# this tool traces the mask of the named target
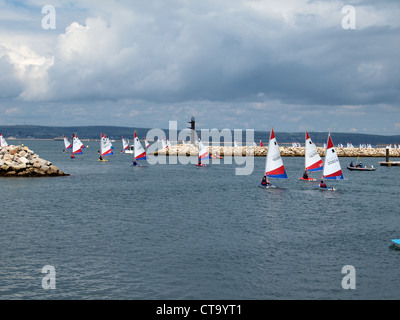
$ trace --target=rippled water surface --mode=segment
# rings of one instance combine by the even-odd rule
[[[389,248],[391,239],[400,237],[400,214],[399,205],[400,167],[379,167],[380,158],[364,158],[364,162],[377,168],[376,172],[351,172],[346,169],[349,158],[340,158],[346,180],[328,183],[338,188],[334,193],[313,188],[313,183],[300,182],[304,164],[304,158],[283,158],[290,180],[273,182],[280,188],[266,190],[256,187],[264,171],[265,158],[255,158],[253,174],[241,176],[235,175],[236,164],[215,164],[202,168],[189,164],[157,164],[139,168],[130,166],[132,155],[119,153],[119,141],[114,144],[118,151],[105,162],[97,162],[98,142],[88,142],[89,147],[75,161],[62,152],[63,141],[21,141],[43,158],[52,162],[71,176],[51,178],[0,178],[0,224],[0,299],[398,299],[400,291],[400,252]],[[356,269],[356,290],[343,290],[341,268],[350,264]],[[42,289],[42,268],[50,264],[56,269],[56,290]]]

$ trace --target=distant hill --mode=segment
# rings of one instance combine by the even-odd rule
[[[7,137],[14,137],[18,139],[50,139],[59,138],[64,135],[70,138],[74,132],[78,135],[80,139],[99,139],[101,134],[104,133],[111,139],[121,139],[122,136],[129,138],[133,138],[135,130],[140,138],[145,137],[149,129],[145,128],[117,127],[119,126],[76,126],[72,127],[50,126],[22,125],[11,125],[9,126],[0,126],[0,132],[7,140]]]
[[[73,133],[77,133],[80,139],[99,139],[102,132],[112,139],[120,140],[122,136],[132,139],[135,131],[140,139],[144,139],[150,128],[141,128],[110,126],[79,126],[73,127],[51,126],[21,125],[9,125],[7,126],[0,126],[0,132],[5,138],[14,137],[17,139],[50,139],[59,138],[63,136],[71,137]],[[400,135],[391,136],[353,133],[344,133],[332,132],[331,134],[334,144],[342,143],[345,147],[347,142],[351,142],[356,148],[361,144],[368,143],[377,146],[400,143]],[[293,142],[304,144],[305,132],[275,132],[279,144],[290,144]],[[328,133],[326,132],[309,132],[311,138],[316,145],[321,145],[326,142]],[[254,140],[258,145],[260,140],[267,146],[269,136],[269,132],[265,131],[254,131]],[[242,141],[245,141],[245,130],[243,130]],[[168,129],[163,129],[168,138]],[[223,143],[223,138],[220,142]]]

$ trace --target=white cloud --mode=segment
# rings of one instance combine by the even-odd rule
[[[396,2],[384,1],[379,4],[368,1],[355,5],[357,14],[357,30],[343,30],[341,26],[343,1],[323,1],[289,0],[281,1],[243,0],[193,2],[180,0],[167,2],[95,1],[54,2],[57,12],[57,31],[46,31],[40,28],[42,2],[30,0],[20,12],[10,3],[0,2],[0,7],[10,14],[8,19],[0,23],[0,66],[7,74],[0,74],[0,97],[34,103],[48,104],[47,113],[57,104],[61,109],[73,102],[81,116],[105,117],[102,107],[111,105],[115,110],[115,115],[132,114],[143,120],[154,115],[149,110],[178,118],[183,113],[190,114],[194,111],[225,128],[224,122],[256,124],[265,120],[285,123],[305,121],[314,126],[317,120],[324,128],[330,121],[320,117],[357,116],[357,120],[369,121],[372,108],[390,108],[393,114],[398,114],[399,92],[398,31],[398,18],[400,5]],[[346,118],[344,129],[357,128]],[[17,28],[12,27],[18,21],[22,22]]]
[[[47,82],[48,76],[47,71],[54,64],[53,57],[47,58],[38,54],[26,45],[15,45],[11,43],[2,42],[0,45],[0,59],[5,65],[1,76],[0,77],[0,82],[11,84],[14,84],[15,88],[11,88],[9,92],[9,85],[5,84],[0,90],[0,95],[5,96],[10,93],[15,97],[19,97],[30,100],[44,97],[47,93],[48,86]],[[19,91],[11,90],[17,88]]]

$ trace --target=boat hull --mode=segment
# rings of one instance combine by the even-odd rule
[[[272,188],[276,188],[277,187],[271,184],[267,185],[263,185],[260,183],[258,183],[258,187],[266,189]]]
[[[352,171],[374,171],[377,169],[375,168],[365,167],[359,168],[361,167],[353,167],[349,166],[346,168]]]
[[[302,177],[301,176],[300,180],[305,181],[310,181],[308,182],[314,181],[315,183],[316,179],[314,178],[310,178],[306,179]]]
[[[318,185],[314,185],[314,187],[320,189],[318,190],[327,191],[335,191],[336,189],[332,187],[327,187],[323,188],[325,187],[321,187]]]

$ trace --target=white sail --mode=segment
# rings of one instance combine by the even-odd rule
[[[74,132],[73,137],[73,151],[72,149],[73,154],[83,154],[82,149],[86,148],[85,147],[76,134]]]
[[[328,139],[326,146],[325,156],[323,170],[323,178],[332,180],[343,179],[343,175],[338,157],[336,152],[331,138],[331,137],[329,132]]]
[[[199,160],[201,160],[205,159],[210,158],[208,151],[208,150],[199,139]]]
[[[108,139],[106,135],[101,134],[100,145],[100,150],[101,156],[103,156],[112,155],[113,153],[112,148],[112,144],[109,138]]]
[[[69,141],[67,137],[63,136],[65,149],[68,150],[66,149],[72,148],[72,145]]]
[[[0,147],[7,147],[8,145],[8,144],[5,139],[3,135],[1,133],[0,135]]]
[[[307,131],[306,130],[305,151],[305,170],[308,171],[315,171],[322,170],[323,166],[323,162],[320,156],[317,151],[315,144],[312,141]]]
[[[125,150],[129,150],[129,144],[128,140],[123,137],[122,138],[122,144],[124,152]]]
[[[164,149],[168,147],[166,141],[165,143],[164,139],[161,139],[162,150],[163,149]]]
[[[146,152],[140,142],[137,136],[136,131],[134,134],[134,156],[136,160],[143,160],[147,158],[146,156]]]
[[[266,158],[265,173],[266,176],[274,178],[286,179],[287,175],[285,169],[280,153],[279,147],[277,142],[275,136],[273,129],[271,129],[270,137],[267,156]]]

